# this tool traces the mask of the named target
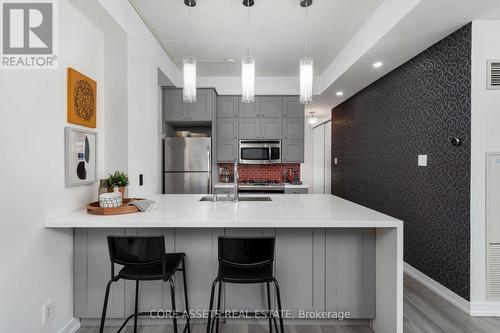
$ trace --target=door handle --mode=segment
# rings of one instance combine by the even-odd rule
[[[211,147],[207,146],[207,161],[208,167],[207,178],[208,176],[207,185],[207,193],[210,194],[211,192],[211,155],[210,148]]]

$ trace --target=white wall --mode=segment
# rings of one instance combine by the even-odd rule
[[[0,169],[1,177],[0,262],[2,266],[0,277],[0,332],[57,332],[73,318],[73,235],[71,230],[49,230],[43,228],[44,219],[80,209],[97,196],[97,185],[66,188],[64,172],[64,127],[69,125],[66,120],[67,67],[72,67],[96,80],[98,84],[97,123],[99,156],[98,162],[103,161],[103,94],[103,35],[75,8],[65,0],[59,2],[59,70],[0,70]],[[44,327],[41,322],[43,304],[50,299],[54,300],[55,316]],[[98,165],[99,177],[103,172],[103,164]]]
[[[496,32],[500,31],[500,21],[473,21],[472,30],[472,100],[471,123],[471,301],[472,311],[486,301],[486,275],[485,248],[486,244],[485,235],[485,170],[486,152],[500,152],[500,90],[487,90],[486,64],[488,59],[500,59],[500,40]],[[496,312],[500,315],[500,304],[496,303]]]

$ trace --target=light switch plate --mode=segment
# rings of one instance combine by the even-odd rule
[[[418,155],[418,166],[422,166],[426,167],[427,165],[427,155]]]
[[[338,163],[338,161],[336,157],[334,159],[334,165],[337,165]]]

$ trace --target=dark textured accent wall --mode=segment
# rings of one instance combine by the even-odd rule
[[[338,157],[338,165],[332,164],[332,193],[336,195],[400,219],[404,221],[404,258],[406,262],[464,298],[469,299],[470,287],[470,130],[471,108],[471,25],[469,24],[444,39],[409,61],[386,75],[332,110],[332,158]],[[428,166],[420,168],[417,164],[419,154],[428,154]],[[450,144],[450,138],[455,136],[466,139],[462,146],[457,147]]]

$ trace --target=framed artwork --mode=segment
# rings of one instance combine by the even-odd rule
[[[67,187],[76,186],[94,183],[97,181],[96,169],[97,163],[96,162],[97,133],[72,127],[65,127],[65,182]]]
[[[96,128],[96,81],[71,68],[68,68],[68,94],[67,98],[68,104],[68,108],[67,112],[68,116],[68,122],[92,128]]]

